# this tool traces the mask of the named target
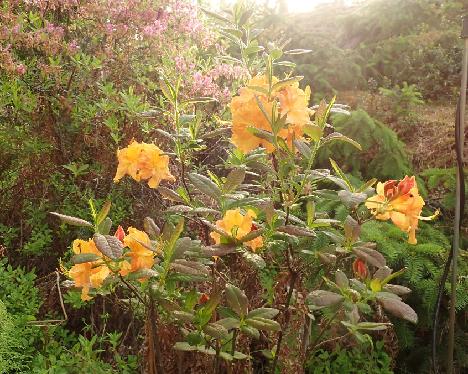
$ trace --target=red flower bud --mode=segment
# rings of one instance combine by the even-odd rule
[[[119,225],[114,235],[116,237],[117,237],[122,243],[125,237],[125,233],[122,227],[122,226]]]
[[[361,279],[366,279],[368,275],[368,269],[366,264],[365,261],[362,260],[358,258],[354,261],[352,266],[353,268],[353,270],[356,276]]]
[[[199,304],[203,304],[207,302],[209,300],[209,296],[207,294],[203,293],[200,297],[198,302]]]

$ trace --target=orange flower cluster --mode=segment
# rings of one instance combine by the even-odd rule
[[[299,88],[298,82],[291,82],[291,83],[273,90],[270,97],[254,88],[266,90],[269,88],[267,76],[257,76],[250,80],[247,86],[240,89],[238,96],[233,97],[230,106],[232,114],[232,141],[237,148],[244,152],[248,152],[262,146],[270,153],[274,151],[274,146],[266,140],[255,136],[247,129],[253,127],[264,131],[272,132],[272,127],[259,105],[259,101],[266,112],[270,117],[273,109],[273,101],[277,100],[280,106],[276,115],[286,116],[286,127],[279,131],[278,136],[284,139],[291,149],[294,138],[295,140],[303,137],[303,127],[310,122],[310,110],[308,106],[309,97],[310,93]],[[278,83],[278,79],[273,77],[272,84]]]
[[[252,231],[256,230],[256,226],[254,225],[253,220],[256,216],[255,212],[249,209],[246,214],[242,214],[239,208],[226,211],[223,219],[216,222],[216,226],[220,229],[224,230],[234,238],[240,240]],[[249,247],[254,251],[263,246],[263,238],[259,236],[252,240],[244,243],[245,245]],[[214,239],[216,244],[220,244],[222,238],[220,234],[216,232],[211,232],[209,236]]]
[[[425,202],[419,194],[417,185],[414,176],[411,177],[405,176],[406,177],[398,182],[394,180],[390,180],[384,183],[378,183],[376,188],[377,194],[366,201],[365,205],[374,215],[377,220],[386,220],[391,219],[394,224],[402,230],[408,233],[409,237],[408,242],[411,244],[417,244],[416,231],[419,219],[424,219],[420,216]],[[434,217],[427,217],[431,219]]]
[[[175,181],[174,177],[170,172],[168,167],[169,163],[169,157],[163,154],[163,151],[153,144],[133,142],[127,147],[117,151],[118,162],[118,166],[116,174],[114,178],[114,182],[118,182],[123,176],[128,175],[137,181],[144,180],[148,180],[148,184],[150,188],[157,188],[162,180]]]
[[[68,275],[74,282],[76,287],[81,288],[81,300],[86,301],[91,299],[89,293],[90,289],[96,289],[102,286],[104,281],[113,271],[107,266],[112,260],[105,257],[98,249],[92,239],[85,241],[77,238],[73,243],[73,252],[76,254],[95,254],[100,258],[93,261],[76,264],[68,271]],[[128,235],[125,235],[124,231],[120,225],[114,235],[131,250],[123,256],[123,260],[119,261],[116,265],[117,270],[120,275],[125,276],[133,272],[144,269],[150,269],[155,263],[154,252],[150,250],[151,244],[148,235],[144,232],[131,227],[128,230]]]

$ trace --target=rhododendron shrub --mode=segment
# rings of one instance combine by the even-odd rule
[[[125,300],[137,299],[139,315],[145,315],[145,366],[148,373],[162,373],[175,361],[181,373],[188,369],[194,356],[205,358],[200,362],[205,372],[250,372],[260,359],[255,352],[261,351],[272,374],[279,368],[286,373],[301,371],[307,355],[332,341],[343,345],[370,344],[380,331],[392,328],[390,316],[417,323],[417,314],[403,299],[410,290],[392,282],[406,269],[390,269],[375,243],[360,240],[360,230],[363,223],[372,219],[391,220],[409,235],[410,243],[416,243],[417,227],[424,203],[419,194],[414,176],[377,184],[375,179],[356,186],[331,158],[330,169],[315,169],[317,151],[336,142],[345,142],[360,148],[359,144],[334,130],[330,117],[335,110],[342,113],[344,107],[323,101],[314,107],[310,101],[310,89],[301,86],[301,77],[296,77],[284,57],[289,53],[303,53],[307,51],[286,51],[274,46],[264,49],[252,37],[251,11],[238,3],[229,18],[218,16],[224,35],[229,34],[238,68],[238,76],[249,74],[242,87],[226,101],[226,110],[214,131],[202,121],[199,113],[209,109],[213,102],[210,97],[188,97],[181,78],[162,72],[153,83],[162,92],[152,106],[135,108],[137,114],[163,112],[164,121],[155,125],[154,132],[165,136],[146,143],[136,137],[119,148],[114,165],[116,183],[127,174],[144,188],[153,189],[163,203],[162,213],[124,230],[120,222],[112,222],[108,216],[112,204],[107,203],[98,212],[91,201],[91,221],[54,213],[65,222],[91,230],[92,240],[75,240],[69,270],[64,270],[85,301],[112,293]],[[170,27],[171,13],[181,3],[175,2],[147,19],[142,12],[131,26],[133,35],[150,35],[156,39]],[[349,213],[344,221],[336,220],[327,212],[316,212],[316,203],[325,199],[339,201]],[[125,17],[129,7],[110,12],[115,19],[106,28],[109,38],[127,34],[119,17]],[[229,150],[210,149],[216,157],[209,159],[205,140],[214,137]],[[273,274],[272,285],[266,291],[259,279],[266,274]],[[176,59],[176,69],[194,71],[185,59]],[[285,66],[289,68],[284,75],[276,72]],[[182,27],[199,27],[189,22]]]

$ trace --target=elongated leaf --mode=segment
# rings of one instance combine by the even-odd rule
[[[300,227],[292,225],[284,225],[277,228],[277,231],[286,233],[294,236],[303,237],[315,237],[316,235],[314,231],[308,228],[304,227]]]
[[[324,307],[336,304],[343,300],[343,296],[330,291],[322,290],[314,290],[307,296],[307,300],[309,303],[319,307]]]
[[[348,143],[352,145],[359,150],[363,150],[360,144],[354,140],[340,133],[336,132],[334,132],[323,139],[321,145],[325,145],[325,144],[337,141],[340,141]]]
[[[367,199],[367,195],[364,193],[355,193],[350,191],[344,190],[342,190],[338,192],[338,196],[340,199],[347,207],[352,208],[356,207]]]
[[[293,49],[291,50],[285,51],[284,54],[291,55],[297,55],[311,53],[312,51],[313,50],[305,49]]]
[[[241,327],[240,326],[240,322],[238,319],[231,317],[226,317],[228,318],[221,319],[215,322],[218,324],[223,326],[228,330]]]
[[[173,316],[177,319],[187,323],[189,323],[193,322],[195,317],[193,313],[191,313],[183,311],[177,310],[175,310],[171,312]]]
[[[247,129],[251,134],[261,139],[263,139],[273,144],[274,142],[274,138],[273,134],[267,131],[255,128],[256,127],[252,127],[248,126]]]
[[[417,323],[418,317],[415,311],[408,305],[398,299],[378,297],[378,300],[385,310],[395,316],[406,320],[415,324]]]
[[[247,314],[248,310],[248,300],[244,292],[235,286],[230,284],[228,284],[225,289],[226,299],[228,304],[238,315],[242,317]]]
[[[220,245],[215,245],[208,247],[206,247],[202,248],[202,252],[204,255],[211,256],[216,256],[220,257],[229,254],[233,253],[237,251],[237,247],[234,245],[222,244],[218,244]]]
[[[226,180],[223,187],[223,192],[226,193],[230,193],[236,190],[239,185],[243,183],[246,174],[244,169],[240,168],[236,168],[231,171],[226,178]]]
[[[110,230],[112,227],[112,220],[108,217],[106,217],[99,225],[97,230],[100,234],[107,235],[109,234]]]
[[[298,151],[308,160],[311,158],[312,154],[312,152],[310,148],[306,142],[300,139],[296,139],[298,140],[294,140],[294,144]]]
[[[408,294],[412,292],[411,289],[400,285],[388,284],[383,287],[383,290],[393,293],[397,295],[402,296]]]
[[[117,259],[121,257],[123,252],[123,245],[117,237],[109,235],[103,235],[96,233],[93,236],[93,240],[97,248],[102,254],[111,259]]]
[[[219,188],[212,180],[205,176],[195,173],[191,173],[187,175],[189,179],[196,189],[204,194],[209,196],[217,200],[221,197],[221,192]]]
[[[55,216],[57,217],[63,222],[70,225],[77,226],[89,227],[93,227],[93,224],[85,220],[76,217],[65,215],[55,212],[49,212],[50,214]]]
[[[270,308],[259,308],[249,312],[246,317],[249,318],[259,317],[263,318],[270,319],[274,318],[279,312],[279,310],[278,309]]]
[[[362,246],[357,247],[353,248],[353,251],[358,257],[374,266],[375,266],[379,268],[387,266],[386,265],[386,260],[384,256],[379,252],[373,249],[366,247]]]
[[[181,203],[185,203],[184,199],[176,192],[168,188],[161,186],[159,186],[157,190],[163,197],[168,199],[174,201]]]
[[[143,222],[145,231],[149,236],[151,239],[155,239],[159,236],[161,232],[160,229],[153,219],[149,217],[145,217]]]
[[[194,261],[190,261],[183,259],[176,259],[170,266],[173,270],[183,274],[202,276],[208,276],[210,273],[207,267],[200,263]]]
[[[111,206],[112,205],[110,201],[106,201],[103,206],[99,212],[96,217],[96,222],[98,226],[107,216],[110,210]]]
[[[75,264],[79,264],[83,263],[92,262],[100,259],[101,258],[97,255],[92,253],[82,253],[78,254],[75,254],[72,258],[72,262]]]
[[[345,174],[334,160],[330,158],[329,160],[330,160],[331,165],[336,173],[346,184],[351,192],[355,191],[353,186]]]
[[[277,91],[292,84],[296,82],[298,82],[304,78],[303,76],[295,76],[297,77],[293,77],[282,80],[274,84],[272,88],[273,91]]]
[[[349,287],[349,281],[346,275],[343,271],[339,270],[338,269],[335,273],[335,281],[337,285],[341,288],[345,288]]]
[[[229,333],[227,329],[224,326],[217,323],[208,323],[203,329],[204,332],[209,335],[217,339],[225,339],[228,337]]]
[[[245,325],[241,326],[241,332],[242,332],[247,335],[256,339],[258,339],[260,338],[260,334],[259,330],[254,327],[248,325]]]
[[[249,318],[244,321],[250,326],[255,328],[259,330],[275,331],[279,331],[281,330],[281,326],[280,325],[277,321],[265,318],[259,317],[255,317],[253,318]]]

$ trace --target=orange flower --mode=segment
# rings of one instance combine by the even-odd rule
[[[82,288],[81,299],[84,301],[90,300],[89,291],[92,288],[99,288],[110,273],[109,268],[99,260],[77,264],[72,267],[68,273],[68,274],[74,281],[76,287]],[[73,252],[76,254],[87,253],[94,254],[102,258],[102,255],[96,246],[93,240],[86,241],[77,239],[73,243]]]
[[[378,183],[376,188],[377,194],[366,201],[365,205],[375,216],[379,220],[386,220],[391,219],[394,224],[402,230],[409,234],[408,242],[415,245],[417,242],[415,233],[418,225],[418,220],[423,218],[421,216],[422,209],[425,204],[423,199],[419,194],[416,182],[414,177],[405,176],[404,179],[398,182],[391,180],[384,183]]]
[[[148,184],[150,188],[157,188],[162,180],[176,181],[174,177],[170,172],[168,167],[169,161],[169,157],[163,154],[163,151],[153,144],[139,143],[133,140],[131,144],[127,147],[117,151],[118,161],[119,162],[116,174],[114,178],[114,182],[118,182],[123,176],[127,174],[137,181],[144,180],[148,180]]]
[[[256,227],[253,223],[253,218],[257,218],[255,212],[249,209],[245,215],[241,213],[239,208],[226,211],[223,219],[216,222],[216,226],[230,234],[233,237],[240,240],[245,236],[256,229]],[[263,238],[259,236],[252,240],[244,243],[254,251],[263,246]],[[211,232],[210,235],[215,241],[217,245],[221,243],[221,235],[216,232]]]
[[[310,111],[308,107],[309,93],[299,88],[298,82],[293,82],[287,85],[274,90],[271,94],[271,101],[265,94],[249,87],[255,87],[268,90],[268,81],[266,76],[257,76],[250,80],[247,87],[240,88],[238,96],[233,97],[230,106],[232,114],[232,141],[237,148],[244,152],[248,152],[259,147],[263,147],[269,152],[274,152],[274,146],[266,140],[255,136],[247,129],[250,127],[272,132],[272,127],[262,111],[257,100],[261,103],[266,113],[271,116],[273,108],[273,100],[277,100],[279,104],[279,111],[276,115],[286,116],[286,127],[281,129],[278,133],[279,137],[284,139],[291,149],[294,138],[295,139],[301,138],[303,134],[303,128],[309,121],[309,115]],[[278,83],[278,79],[273,77],[272,84]]]
[[[124,244],[129,247],[131,251],[127,255],[131,258],[131,262],[130,266],[126,265],[123,265],[124,269],[120,270],[126,274],[120,274],[125,275],[129,272],[134,272],[143,269],[150,269],[154,264],[154,252],[147,248],[151,248],[151,242],[147,234],[144,232],[132,227],[128,227],[128,235],[124,239]]]

